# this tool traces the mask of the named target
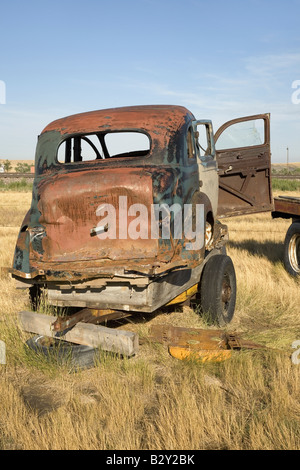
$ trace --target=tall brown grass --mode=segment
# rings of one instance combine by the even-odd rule
[[[169,313],[164,312],[120,322],[117,327],[137,331],[144,340],[136,357],[127,359],[101,353],[96,367],[75,373],[64,366],[37,356],[23,345],[28,336],[19,329],[16,312],[28,307],[27,294],[15,289],[14,281],[3,273],[0,278],[0,337],[7,345],[7,365],[0,365],[0,449],[66,449],[133,450],[140,449],[163,450],[228,449],[238,450],[271,449],[300,449],[300,406],[299,367],[291,362],[291,344],[300,337],[299,281],[292,278],[285,272],[282,261],[282,245],[289,221],[273,220],[268,213],[226,220],[230,235],[228,253],[232,258],[236,269],[238,292],[236,314],[228,330],[242,332],[245,337],[267,346],[266,350],[235,352],[232,358],[222,363],[201,364],[194,361],[180,361],[170,356],[165,346],[147,341],[150,325],[167,323],[177,326],[208,327],[197,313],[188,307],[178,308]],[[20,222],[30,203],[31,194],[1,193],[0,205],[5,205],[1,225],[12,225],[0,228],[0,266],[10,266]]]

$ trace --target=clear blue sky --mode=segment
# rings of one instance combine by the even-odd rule
[[[300,78],[300,0],[216,0],[212,2],[201,0],[87,0],[83,1],[73,0],[3,0],[0,5],[0,80],[6,84],[6,104],[0,104],[0,158],[29,159],[34,157],[37,136],[49,121],[74,113],[118,106],[145,104],[178,104],[188,107],[198,119],[212,119],[215,131],[225,121],[237,117],[260,113],[270,112],[272,123],[272,157],[274,162],[285,161],[288,146],[291,161],[300,161],[300,104],[292,104],[292,83]]]

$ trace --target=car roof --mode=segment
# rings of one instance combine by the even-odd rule
[[[173,133],[187,121],[195,119],[192,113],[184,107],[173,105],[146,105],[142,106],[137,106],[123,107],[99,110],[76,114],[56,120],[47,125],[42,132],[42,134],[51,131],[57,131],[62,134],[76,134],[100,132],[117,130],[121,131],[131,129],[144,130],[150,133],[155,133],[159,134],[166,133]]]

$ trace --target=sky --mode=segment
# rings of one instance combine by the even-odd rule
[[[172,104],[185,106],[199,119],[211,119],[215,132],[224,122],[238,117],[271,112],[271,149],[273,163],[286,162],[288,148],[289,162],[300,162],[300,0],[215,0],[210,2],[201,0],[58,0],[0,0],[0,158],[17,159],[33,159],[38,135],[48,123],[56,119],[76,113],[113,107],[150,104]]]

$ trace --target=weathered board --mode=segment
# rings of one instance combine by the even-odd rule
[[[299,218],[300,216],[300,197],[280,196],[276,198],[274,198],[275,209],[272,213],[272,217],[275,218],[281,217],[282,218]]]
[[[138,352],[139,344],[138,335],[133,332],[114,329],[92,324],[79,322],[70,330],[66,330],[63,334],[53,331],[52,325],[58,317],[27,311],[22,311],[18,314],[22,329],[25,331],[66,341],[77,344],[86,345],[95,348],[99,348],[103,350],[118,353],[129,357],[134,355]]]

